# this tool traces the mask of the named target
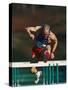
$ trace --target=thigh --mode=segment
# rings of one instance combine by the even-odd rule
[[[47,45],[46,48],[48,52],[51,52],[51,46],[49,45]]]

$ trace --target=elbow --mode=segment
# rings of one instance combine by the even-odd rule
[[[56,44],[58,45],[58,40],[56,40]]]

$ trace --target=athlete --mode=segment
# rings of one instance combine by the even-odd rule
[[[33,58],[37,57],[38,61],[42,60],[41,56],[42,52],[46,60],[45,62],[47,62],[47,60],[52,59],[54,59],[55,55],[55,53],[57,46],[58,43],[56,35],[50,30],[50,26],[47,24],[46,24],[43,26],[30,27],[24,28],[27,30],[28,34],[30,37],[31,38],[33,38],[31,39],[35,41],[35,44],[32,49],[32,58]],[[36,67],[32,67],[31,70],[31,72],[36,74],[37,78],[38,79],[34,82],[37,83],[39,82],[40,74],[41,76],[41,71],[38,71]],[[38,35],[36,37],[35,35],[36,31],[37,33],[39,31]]]

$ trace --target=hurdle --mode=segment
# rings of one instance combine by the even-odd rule
[[[56,68],[57,70],[56,75],[57,73],[57,79],[56,83],[59,83],[59,68],[58,64],[56,64]]]
[[[50,65],[48,64],[53,65],[53,63],[55,67],[57,63],[59,66],[63,66],[66,65],[66,61],[64,60],[58,61],[60,60],[57,61],[49,61],[46,63],[42,61],[40,61],[37,63],[24,62],[11,62],[9,63],[9,67],[17,68],[18,66],[20,68],[25,67],[23,68],[28,67],[42,67]]]
[[[43,68],[43,73],[44,71],[43,76],[43,84],[47,85],[56,83],[56,84],[60,83],[59,82],[59,66],[66,66],[66,61],[64,60],[61,61],[61,60],[57,61],[48,61],[47,63],[43,62],[41,62],[41,61],[37,63],[23,62],[11,62],[9,63],[9,67],[14,68],[14,72],[15,76],[13,82],[12,80],[13,86],[17,87],[15,86],[20,86],[20,82],[18,78],[16,76],[19,72],[20,71],[16,68],[24,68],[37,67],[38,68],[39,67]],[[56,72],[56,82],[55,81],[55,74]],[[45,76],[45,80],[44,78]],[[55,70],[56,70],[57,71],[55,71]],[[19,77],[20,77],[20,76],[19,75]],[[21,78],[22,78],[22,77],[21,76]]]

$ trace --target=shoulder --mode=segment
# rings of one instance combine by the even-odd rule
[[[56,37],[55,32],[54,34],[51,30],[50,32],[50,36],[48,36],[52,39],[56,39]]]
[[[55,36],[55,32],[54,34],[51,30],[50,32],[50,36]]]
[[[55,33],[53,33],[50,29],[50,35],[55,35]]]

